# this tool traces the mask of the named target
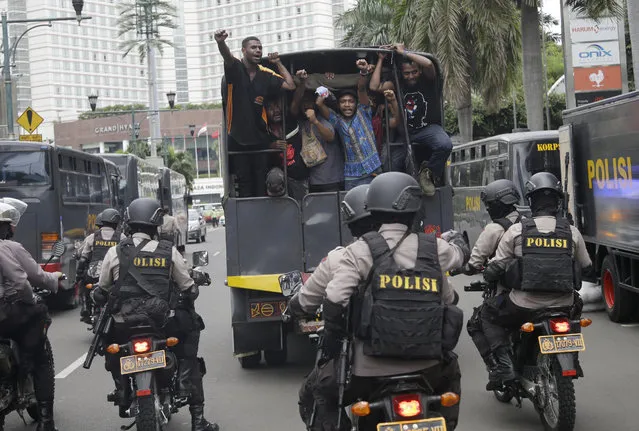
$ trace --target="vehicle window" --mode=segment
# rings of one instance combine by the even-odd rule
[[[469,187],[469,164],[466,163],[461,165],[453,166],[451,170],[451,180],[453,187]]]
[[[483,179],[485,160],[477,160],[477,161],[470,163],[469,171],[469,175],[468,186],[475,187],[485,185],[482,183]]]
[[[0,184],[5,185],[46,185],[50,184],[50,167],[47,158],[48,153],[45,151],[32,151],[34,152],[18,151],[12,152],[0,152]]]
[[[191,210],[188,211],[188,216],[189,220],[197,220],[199,219],[199,215],[197,211]]]
[[[513,171],[513,181],[523,190],[528,179],[537,172],[549,172],[553,174],[561,181],[561,170],[560,153],[558,143],[546,141],[536,141],[532,142],[519,143],[512,145],[513,157],[512,163]]]

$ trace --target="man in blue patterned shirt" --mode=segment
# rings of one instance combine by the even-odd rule
[[[377,174],[381,173],[381,162],[376,147],[376,143],[372,121],[372,113],[367,92],[368,63],[364,60],[358,60],[356,64],[360,71],[360,77],[358,81],[358,91],[344,90],[339,93],[338,103],[340,113],[339,115],[325,105],[324,102],[327,96],[318,96],[316,103],[321,115],[329,121],[338,133],[344,146],[345,158],[344,171],[345,187],[347,191],[359,185],[370,183]]]

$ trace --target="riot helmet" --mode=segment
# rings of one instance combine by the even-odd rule
[[[366,201],[369,185],[359,185],[347,192],[341,204],[341,209],[345,225],[346,224],[350,224],[362,219],[370,216],[370,212],[366,208]]]
[[[490,216],[493,220],[505,217],[515,209],[514,205],[520,202],[520,195],[515,185],[512,181],[504,179],[499,179],[488,184],[481,193],[480,197],[486,208]]]
[[[277,167],[273,167],[268,173],[266,179],[266,184],[267,192],[268,196],[275,197],[282,196],[286,193],[285,183],[285,179],[283,170]]]
[[[103,227],[104,225],[102,214],[102,212],[96,216],[95,225],[96,226],[99,228]]]
[[[116,209],[112,208],[107,208],[98,215],[101,219],[102,225],[106,225],[115,228],[119,224],[122,219],[121,215]],[[97,220],[96,223],[97,226]]]
[[[1,202],[0,205],[0,223],[4,224],[8,224],[14,227],[18,225],[21,216],[19,211],[13,206],[7,203]]]
[[[162,220],[163,218],[160,204],[156,199],[148,198],[139,198],[134,200],[133,200],[126,210],[125,215],[125,220],[128,225],[133,226],[143,226],[156,228],[162,224]]]
[[[13,207],[19,212],[20,216],[20,217],[25,213],[28,206],[29,205],[21,200],[9,197],[5,197],[5,198],[0,199],[0,202],[11,205]],[[17,221],[16,224],[17,226]]]
[[[533,175],[526,183],[526,197],[530,205],[532,214],[534,216],[547,215],[554,216],[557,214],[563,195],[561,183],[556,176],[548,172],[540,172]]]
[[[366,209],[371,212],[389,213],[398,214],[408,214],[415,213],[420,209],[422,194],[421,189],[417,181],[410,175],[400,172],[387,172],[376,176],[370,184],[367,197]]]

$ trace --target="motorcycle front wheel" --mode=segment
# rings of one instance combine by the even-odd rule
[[[574,384],[573,379],[562,375],[561,367],[556,358],[551,355],[544,355],[538,354],[537,364],[540,370],[539,381],[541,389],[539,399],[535,400],[535,406],[540,416],[543,426],[546,431],[573,431],[576,419],[576,405]]]

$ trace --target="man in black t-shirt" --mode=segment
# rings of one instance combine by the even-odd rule
[[[272,140],[268,133],[268,122],[264,102],[268,98],[279,94],[282,89],[295,90],[294,80],[282,63],[277,53],[269,53],[269,59],[277,68],[279,73],[261,65],[262,55],[262,45],[257,37],[246,37],[242,42],[242,60],[236,59],[225,42],[228,36],[225,30],[219,30],[214,34],[219,50],[224,60],[225,76],[222,83],[223,106],[225,112],[227,133],[229,137],[228,151],[254,151],[268,149]],[[230,169],[237,179],[239,197],[258,196],[266,196],[265,180],[268,169],[268,154],[249,154],[230,156]]]
[[[416,164],[419,168],[419,183],[425,195],[432,196],[435,192],[435,186],[443,185],[443,177],[447,160],[452,150],[452,141],[441,125],[441,108],[437,98],[437,91],[436,71],[432,62],[427,58],[417,54],[407,52],[402,44],[395,44],[392,48],[404,57],[401,66],[403,100],[409,135]],[[370,82],[370,89],[374,91],[395,90],[392,81],[381,82],[381,64],[385,55],[381,55]]]

